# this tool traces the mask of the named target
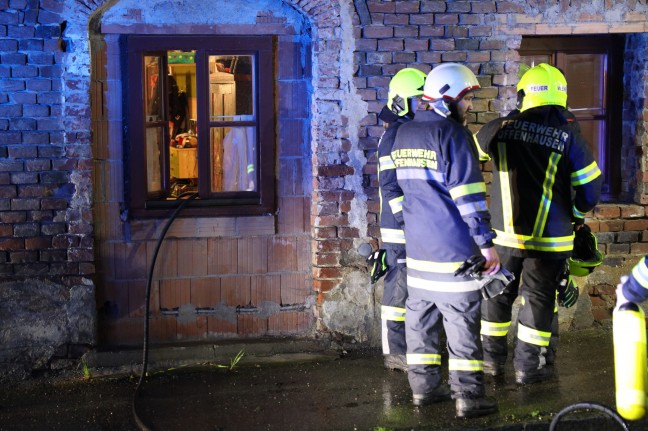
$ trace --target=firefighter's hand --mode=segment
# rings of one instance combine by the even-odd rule
[[[620,278],[620,282],[616,287],[616,294],[617,298],[616,303],[616,307],[614,307],[618,309],[621,305],[631,302],[623,296],[623,286],[628,279],[628,275],[625,275]]]
[[[489,248],[481,249],[482,254],[486,260],[482,273],[488,275],[494,275],[499,271],[501,266],[500,259],[495,247],[491,247]]]

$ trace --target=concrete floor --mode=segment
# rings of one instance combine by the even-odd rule
[[[125,374],[114,365],[130,360],[127,351],[89,357],[89,371],[96,376],[86,380],[81,375],[43,378],[0,387],[0,430],[60,431],[119,430],[179,430],[183,431],[290,430],[336,431],[357,430],[450,430],[537,431],[550,429],[550,423],[557,413],[576,403],[592,403],[615,409],[612,334],[610,330],[599,329],[570,332],[562,335],[557,361],[558,377],[536,385],[521,387],[513,382],[512,369],[509,363],[505,381],[497,383],[489,380],[487,392],[498,400],[500,413],[477,419],[455,419],[453,401],[416,409],[411,403],[411,396],[406,374],[383,369],[380,351],[353,351],[342,357],[294,343],[266,345],[256,344],[232,345],[220,352],[221,358],[198,366],[182,366],[201,355],[200,347],[180,349],[162,359],[161,352],[152,352],[148,375],[135,395],[139,374],[133,370]],[[562,417],[555,425],[556,431],[618,430],[626,428],[633,431],[648,430],[648,420],[619,424],[596,409],[579,409]],[[245,351],[243,358],[231,371],[226,367],[239,350]],[[181,367],[168,369],[174,363]]]

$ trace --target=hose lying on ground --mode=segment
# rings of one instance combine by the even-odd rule
[[[549,427],[549,431],[554,431],[561,418],[567,414],[577,410],[596,410],[604,413],[619,423],[624,431],[629,431],[628,425],[618,413],[612,409],[601,404],[586,402],[572,404],[561,410],[553,419]]]

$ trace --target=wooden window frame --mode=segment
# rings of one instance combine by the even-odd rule
[[[276,151],[274,86],[275,69],[273,56],[276,39],[271,36],[235,36],[133,35],[123,36],[122,45],[125,49],[125,65],[124,102],[125,116],[124,139],[125,161],[125,193],[131,217],[160,217],[168,215],[170,209],[177,207],[179,200],[154,199],[147,195],[146,166],[146,150],[144,145],[135,145],[136,142],[145,142],[144,109],[145,104],[144,71],[144,56],[153,53],[165,53],[170,50],[196,51],[196,76],[199,198],[194,200],[182,212],[182,216],[218,216],[263,215],[274,213],[276,206],[275,190],[276,186],[275,163]],[[211,158],[209,140],[210,119],[208,114],[209,102],[209,67],[207,59],[211,55],[254,55],[256,80],[254,94],[257,150],[256,154],[257,186],[255,191],[211,192],[209,185]],[[163,180],[169,181],[169,145],[164,145],[166,152],[162,175]],[[169,102],[165,100],[164,112],[165,120]],[[164,134],[165,141],[169,134],[167,130]],[[219,125],[227,126],[227,122],[220,122]]]
[[[623,97],[623,60],[625,39],[624,35],[587,35],[585,36],[524,36],[519,51],[520,56],[549,54],[555,66],[560,67],[556,62],[559,53],[578,54],[576,53],[607,54],[606,94],[605,99],[606,114],[604,118],[606,125],[606,132],[604,150],[597,161],[604,173],[601,200],[605,202],[617,201],[621,192],[621,149],[622,141],[618,134],[622,127]]]

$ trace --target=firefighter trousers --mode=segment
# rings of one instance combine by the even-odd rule
[[[453,398],[476,398],[483,397],[485,393],[481,344],[479,336],[480,312],[480,298],[463,302],[454,301],[451,303],[435,300],[433,293],[424,298],[412,297],[412,291],[407,301],[405,321],[407,344],[408,378],[413,394],[424,394],[434,390],[441,384],[441,335],[444,330],[447,339],[449,382]]]
[[[384,278],[384,289],[381,306],[382,340],[383,354],[400,355],[406,355],[405,324],[405,305],[407,297],[407,278],[405,245],[384,243],[384,247],[386,251],[386,261],[388,268]]]
[[[512,306],[519,293],[521,298],[517,319],[514,358],[514,369],[530,373],[545,366],[548,360],[553,363],[553,355],[548,350],[554,350],[557,339],[557,315],[555,311],[557,283],[558,277],[564,267],[564,259],[546,259],[514,257],[503,248],[498,247],[502,266],[514,274],[516,279],[501,295],[482,302],[482,317],[481,332],[484,351],[484,360],[502,366],[507,360],[507,336],[512,323]],[[522,278],[524,282],[521,289],[519,283]]]

